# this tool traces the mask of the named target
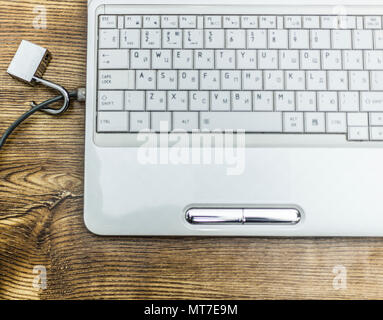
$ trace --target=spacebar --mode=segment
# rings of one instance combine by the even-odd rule
[[[282,112],[200,112],[200,130],[213,130],[217,129],[226,130],[243,130],[247,132],[262,133],[267,133],[282,132]]]

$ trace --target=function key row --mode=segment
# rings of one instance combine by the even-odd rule
[[[383,30],[328,30],[314,29],[310,30],[300,29],[257,29],[255,30],[245,29],[133,29],[99,29],[99,48],[104,49],[133,48],[138,49],[142,48],[147,49],[159,49],[163,48],[168,49],[243,49],[363,49],[383,49]]]
[[[300,16],[296,15],[286,16],[274,16],[266,15],[262,16],[252,15],[187,15],[167,15],[163,16],[157,15],[129,15],[125,16],[117,15],[101,15],[99,18],[99,28],[103,29],[126,28],[181,28],[191,29],[195,28],[204,29],[202,28],[217,29],[226,28],[231,29],[235,28],[254,29],[258,28],[271,29],[277,29],[289,28],[296,29],[300,28],[311,29],[315,28],[330,29],[382,29],[382,16],[338,16],[334,15],[318,16]]]

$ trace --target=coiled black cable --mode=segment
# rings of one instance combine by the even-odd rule
[[[28,111],[21,116],[8,128],[0,139],[0,151],[8,138],[12,133],[20,124],[31,116],[38,111],[40,111],[46,108],[52,104],[63,99],[63,95],[60,95],[45,101],[33,107]],[[72,98],[77,99],[78,95],[78,90],[69,92],[69,97]]]

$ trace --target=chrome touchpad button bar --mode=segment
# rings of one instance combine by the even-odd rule
[[[191,224],[270,224],[294,225],[300,222],[301,218],[301,214],[298,209],[294,208],[192,208],[187,210],[186,215],[186,220]]]
[[[243,219],[244,224],[291,224],[293,225],[298,223],[301,219],[301,214],[297,209],[293,208],[259,208],[255,209],[244,209],[244,221]]]
[[[243,224],[243,210],[236,208],[191,208],[186,213],[186,219],[189,223],[194,224]]]

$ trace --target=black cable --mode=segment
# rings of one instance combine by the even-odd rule
[[[12,133],[21,123],[27,119],[36,112],[42,110],[52,104],[63,99],[63,96],[58,96],[45,101],[35,106],[21,116],[8,128],[0,139],[0,151],[8,138]],[[77,98],[78,91],[71,91],[73,92],[69,92],[69,97],[78,99]]]

